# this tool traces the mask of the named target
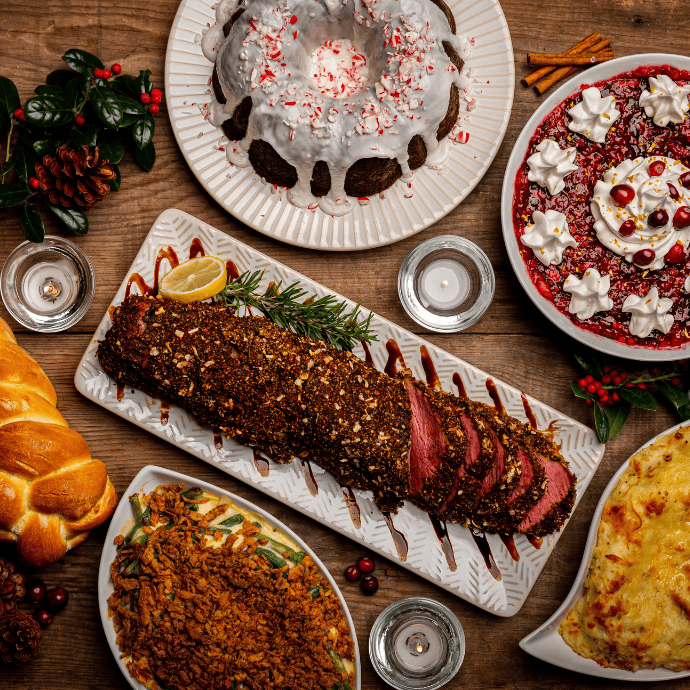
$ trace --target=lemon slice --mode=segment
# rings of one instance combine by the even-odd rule
[[[219,293],[227,285],[227,273],[224,261],[219,258],[211,256],[204,256],[191,259],[180,264],[174,268],[162,278],[159,288],[160,294],[166,299],[176,301],[185,304],[210,298]]]

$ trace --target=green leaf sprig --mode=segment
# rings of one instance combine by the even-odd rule
[[[675,362],[663,368],[655,365],[644,366],[639,370],[625,371],[605,364],[595,356],[578,352],[573,354],[576,362],[584,374],[582,378],[571,382],[571,389],[576,397],[583,399],[588,404],[593,404],[595,427],[599,440],[604,443],[613,438],[620,432],[628,417],[632,406],[651,411],[657,411],[658,401],[656,394],[670,403],[683,421],[690,419],[690,397],[687,389],[688,366],[685,361]]]
[[[260,284],[265,271],[247,271],[237,278],[228,282],[226,288],[216,296],[216,300],[229,306],[242,306],[256,309],[262,312],[266,318],[289,330],[312,339],[326,342],[339,349],[350,350],[359,342],[370,343],[378,339],[371,330],[372,313],[363,319],[359,303],[352,312],[347,312],[347,303],[329,295],[318,298],[302,288],[298,282],[294,282],[281,291],[282,281],[277,283],[271,282],[265,292],[260,292]]]
[[[100,160],[112,166],[116,177],[107,183],[111,191],[118,191],[122,182],[118,166],[125,153],[125,143],[130,143],[135,159],[144,170],[151,171],[156,157],[153,141],[155,130],[155,115],[163,94],[152,86],[150,70],[142,70],[137,77],[120,73],[122,68],[116,64],[108,70],[97,56],[79,49],[69,49],[62,58],[69,69],[59,69],[48,74],[45,85],[36,86],[35,93],[22,106],[16,85],[8,78],[0,76],[0,144],[5,143],[4,156],[0,150],[0,208],[18,207],[20,224],[27,239],[42,243],[45,232],[43,219],[36,203],[40,201],[59,222],[75,233],[84,234],[88,231],[88,221],[84,210],[68,199],[59,205],[51,203],[36,174],[36,165],[61,146],[98,148]]]

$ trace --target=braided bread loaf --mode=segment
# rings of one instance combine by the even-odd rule
[[[48,378],[34,359],[18,345],[10,327],[0,317],[0,541],[16,541],[19,557],[29,565],[41,567],[59,560],[68,550],[85,540],[90,530],[102,524],[112,513],[118,500],[103,463],[92,458],[85,440],[80,434],[70,429],[56,406],[56,393]]]

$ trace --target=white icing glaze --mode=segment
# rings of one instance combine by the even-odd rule
[[[570,130],[581,134],[592,141],[600,143],[604,142],[609,129],[620,118],[620,112],[614,106],[615,98],[611,96],[602,97],[600,91],[595,87],[590,87],[582,91],[582,101],[567,111],[572,120],[567,124]]]
[[[227,146],[228,161],[240,166],[249,166],[248,151],[254,139],[266,141],[297,170],[298,182],[288,193],[288,198],[297,206],[312,207],[317,203],[325,212],[339,216],[350,211],[355,200],[347,198],[344,189],[345,173],[359,159],[371,157],[394,158],[400,163],[404,183],[414,176],[408,165],[407,145],[416,134],[422,137],[427,150],[426,166],[438,166],[448,154],[447,144],[436,140],[436,130],[447,112],[451,85],[458,87],[462,98],[472,92],[468,77],[459,73],[446,54],[441,42],[448,41],[463,58],[470,53],[470,41],[452,34],[442,11],[428,0],[250,0],[217,52],[211,36],[204,54],[216,62],[220,84],[227,101],[225,105],[211,104],[208,109],[209,121],[217,126],[231,117],[236,107],[247,96],[252,96],[253,106],[245,139]],[[320,92],[309,68],[312,54],[328,41],[348,39],[359,53],[365,54],[370,77],[364,90],[345,98],[332,98]],[[328,164],[332,184],[328,196],[316,198],[311,194],[310,182],[315,162],[322,160]],[[224,7],[222,18],[230,11]]]
[[[597,312],[610,310],[613,306],[613,301],[607,296],[610,288],[610,277],[606,275],[602,277],[596,268],[588,268],[581,280],[574,274],[570,274],[564,283],[563,290],[572,294],[569,306],[569,312],[576,315],[582,321],[590,318]]]
[[[676,160],[659,156],[640,157],[633,160],[627,159],[614,168],[609,169],[594,187],[591,205],[592,214],[595,220],[594,227],[600,243],[632,264],[635,253],[643,249],[652,249],[655,253],[655,260],[651,263],[639,266],[653,270],[661,268],[665,265],[664,258],[673,245],[680,241],[686,249],[690,241],[690,228],[676,230],[673,226],[673,217],[678,207],[690,205],[690,196],[687,189],[680,184],[679,176],[690,170]],[[633,201],[620,209],[610,197],[611,188],[620,184],[627,184],[635,190]],[[649,226],[648,219],[650,212],[663,209],[668,213],[668,222],[663,227],[653,228]],[[665,167],[661,176],[649,176],[648,169],[653,161],[662,161]],[[620,232],[621,225],[629,219],[635,222],[635,232],[626,238]],[[673,185],[679,196],[675,200],[670,195],[669,184]]]
[[[627,297],[622,306],[622,311],[632,313],[629,329],[631,334],[645,339],[655,329],[667,334],[673,326],[674,317],[668,313],[673,304],[673,300],[668,298],[659,298],[657,287],[653,287],[642,297],[632,294]]]
[[[653,118],[654,123],[658,126],[665,126],[671,123],[678,123],[682,122],[690,106],[688,99],[690,92],[690,86],[680,86],[666,75],[659,75],[655,77],[649,77],[650,90],[644,90],[641,94],[639,100],[640,107],[644,108],[646,115]]]
[[[546,138],[536,147],[538,151],[531,156],[526,161],[530,169],[527,179],[547,189],[552,196],[560,193],[565,187],[564,178],[579,168],[574,163],[576,156],[576,147],[562,150],[555,141]]]
[[[570,234],[566,217],[563,213],[550,209],[544,213],[536,210],[533,215],[533,224],[527,226],[526,231],[520,238],[523,244],[533,249],[536,258],[546,266],[560,264],[563,259],[563,253],[567,247],[577,247],[577,242]]]
[[[201,42],[202,51],[205,57],[210,61],[214,61],[224,37],[222,26],[221,24],[217,24],[204,31]]]
[[[685,292],[690,292],[690,275],[688,275],[685,280],[684,284],[684,288]]]
[[[219,0],[216,6],[215,15],[217,23],[222,27],[224,26],[234,13],[238,6],[238,0]]]

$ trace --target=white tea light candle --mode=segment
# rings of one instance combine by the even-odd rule
[[[48,313],[57,312],[70,306],[76,297],[79,277],[72,263],[66,259],[61,258],[53,262],[48,261],[39,263],[31,267],[23,277],[21,288],[27,304],[40,313]]]
[[[432,262],[422,270],[419,277],[418,290],[421,303],[427,308],[433,307],[439,310],[449,310],[460,306],[467,297],[470,291],[470,277],[466,268],[456,261],[450,258],[446,258]]]
[[[396,631],[394,643],[395,654],[400,666],[413,673],[424,673],[437,667],[445,658],[447,651],[447,646],[439,630],[436,626],[429,623],[427,619],[412,619]]]

